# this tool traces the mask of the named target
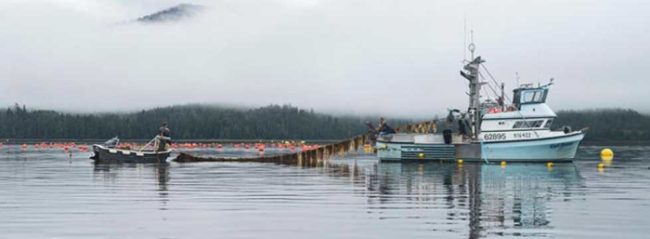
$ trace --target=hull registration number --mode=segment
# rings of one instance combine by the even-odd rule
[[[505,133],[491,133],[489,134],[485,134],[484,137],[485,140],[505,140],[507,138]]]

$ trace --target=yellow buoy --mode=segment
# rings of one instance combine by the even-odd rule
[[[501,161],[500,165],[501,165],[502,168],[506,166],[507,162],[506,164],[506,161]]]
[[[602,160],[609,160],[613,159],[614,155],[614,153],[611,149],[607,148],[603,149],[602,148],[600,155]]]
[[[605,171],[605,164],[603,163],[599,163],[597,166],[597,171],[600,173],[604,173]]]
[[[418,153],[417,157],[418,156],[421,160],[422,159],[426,156],[425,155],[424,153]]]
[[[464,160],[463,162],[463,159],[458,159],[457,162],[459,164],[463,164]]]
[[[547,165],[548,168],[552,168],[554,166],[553,162],[548,162]]]

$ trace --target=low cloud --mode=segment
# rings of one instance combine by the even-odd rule
[[[516,84],[515,71],[521,76],[520,82],[546,82],[551,76],[557,80],[548,102],[557,109],[608,107],[628,107],[644,110],[649,108],[638,95],[644,95],[648,84],[639,74],[650,63],[647,57],[650,32],[646,31],[648,5],[623,2],[505,1],[361,1],[326,0],[216,1],[98,1],[51,0],[47,1],[9,1],[0,7],[0,104],[8,105],[18,102],[34,107],[81,111],[126,110],[173,104],[198,103],[240,104],[249,106],[286,103],[322,111],[403,116],[425,116],[439,114],[449,107],[466,108],[466,81],[458,75],[470,29],[474,29],[474,39],[492,74],[511,88]],[[161,24],[140,24],[132,20],[183,3],[202,5],[205,9],[192,17]]]

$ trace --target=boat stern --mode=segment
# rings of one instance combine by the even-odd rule
[[[378,139],[376,145],[377,155],[382,162],[420,161],[433,160],[451,160],[455,159],[455,154],[456,150],[454,144],[445,144],[442,135],[430,134],[394,134],[390,136]]]

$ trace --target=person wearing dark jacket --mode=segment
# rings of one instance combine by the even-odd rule
[[[386,123],[384,118],[382,117],[380,117],[379,125],[376,131],[377,133],[378,131],[379,136],[382,136],[388,134],[392,134],[396,133],[396,131]]]
[[[171,145],[171,137],[170,130],[168,127],[166,122],[162,122],[157,138],[158,143],[156,149],[156,151],[165,151],[167,150],[169,145]]]

